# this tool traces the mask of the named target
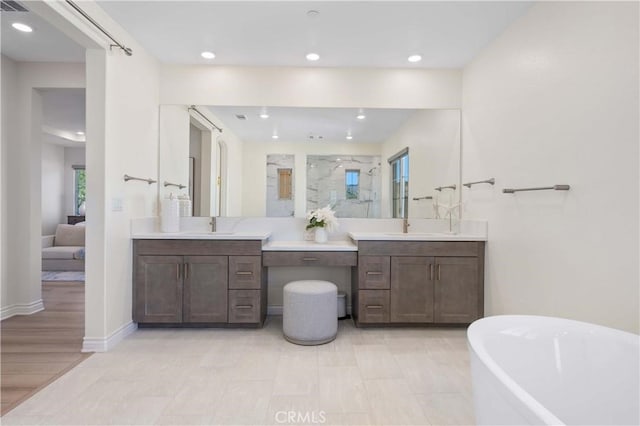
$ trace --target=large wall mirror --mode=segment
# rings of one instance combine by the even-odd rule
[[[206,120],[185,105],[161,105],[159,184],[161,198],[170,191],[189,193],[193,196],[194,216],[228,215],[233,216],[303,217],[308,210],[330,204],[340,217],[384,218],[397,217],[435,218],[439,215],[433,205],[450,206],[460,201],[460,110],[426,109],[377,109],[238,106],[197,106],[197,110],[205,114]],[[163,186],[165,182],[182,184],[186,187]],[[450,187],[437,192],[438,187]]]

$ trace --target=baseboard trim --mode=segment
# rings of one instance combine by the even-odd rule
[[[137,330],[137,324],[133,322],[129,322],[121,327],[110,335],[104,338],[92,338],[84,337],[83,341],[82,352],[106,352],[112,349],[121,341],[133,332]]]
[[[44,310],[43,300],[41,299],[34,302],[26,304],[15,304],[4,307],[0,309],[0,320],[4,320],[16,315],[30,315],[38,312]]]

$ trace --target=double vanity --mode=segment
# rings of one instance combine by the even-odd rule
[[[347,267],[351,270],[350,296],[351,312],[357,326],[440,324],[467,324],[483,316],[484,270],[484,252],[486,236],[472,234],[365,232],[347,232],[344,240],[318,244],[311,241],[283,240],[269,232],[189,232],[170,234],[155,232],[133,233],[133,318],[140,326],[197,326],[260,327],[266,318],[268,298],[268,267]]]

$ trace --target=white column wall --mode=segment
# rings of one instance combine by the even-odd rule
[[[487,219],[489,223],[485,288],[486,314],[534,314],[567,317],[639,333],[639,168],[638,131],[639,55],[638,2],[543,2],[535,5],[480,54],[463,72],[463,180],[474,181],[495,176],[497,186],[479,185],[462,193],[466,204],[465,217]],[[502,194],[500,188],[545,186],[555,184],[571,184],[569,192],[550,191]]]

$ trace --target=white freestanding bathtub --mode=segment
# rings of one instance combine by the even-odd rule
[[[574,425],[640,425],[640,359],[639,346],[640,336],[592,324],[558,318],[531,316],[496,316],[481,319],[470,325],[468,332],[476,422],[481,425],[563,424]]]

